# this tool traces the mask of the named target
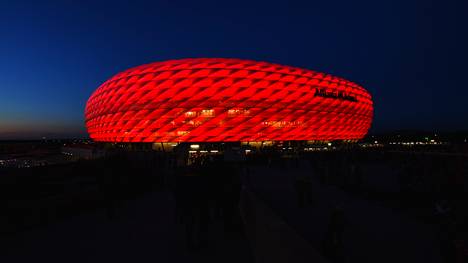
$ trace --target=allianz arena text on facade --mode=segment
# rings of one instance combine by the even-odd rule
[[[105,82],[93,93],[86,104],[85,117],[86,124],[90,137],[96,141],[119,142],[205,142],[252,141],[330,140],[353,140],[363,138],[371,125],[373,114],[373,103],[370,94],[362,87],[354,83],[338,77],[305,69],[249,60],[213,58],[198,58],[166,61],[143,65],[123,71]]]

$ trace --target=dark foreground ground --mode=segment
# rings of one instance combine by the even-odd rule
[[[36,229],[23,231],[3,242],[0,262],[32,262],[38,260],[42,262],[252,262],[252,255],[250,251],[249,244],[243,232],[225,233],[221,222],[215,222],[208,230],[206,243],[202,247],[190,250],[186,245],[183,225],[176,223],[175,217],[175,202],[172,193],[165,191],[149,193],[137,199],[121,203],[116,211],[116,217],[110,221],[105,210],[99,210],[74,217],[58,223]]]
[[[6,171],[1,183],[0,262],[184,262],[465,262],[466,258],[466,176],[465,156],[456,157],[450,165],[451,156],[410,156],[391,153],[386,155],[343,153],[286,157],[268,155],[240,164],[218,162],[201,164],[192,169],[175,168],[172,158],[133,153],[116,159],[97,160],[53,167],[43,167],[18,171]]]
[[[323,251],[324,241],[328,228],[331,215],[336,208],[342,210],[345,218],[343,236],[343,249],[340,262],[444,262],[440,250],[435,227],[418,221],[404,214],[383,206],[379,203],[354,196],[333,185],[324,185],[316,180],[312,180],[312,201],[302,206],[298,203],[296,191],[294,187],[294,178],[303,175],[309,176],[310,171],[307,167],[307,163],[303,163],[299,168],[282,171],[266,167],[252,167],[252,181],[254,190],[260,198],[276,212],[295,230],[308,241],[311,245],[319,250]]]

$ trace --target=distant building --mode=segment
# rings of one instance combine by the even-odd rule
[[[105,82],[92,94],[87,103],[85,111],[86,126],[90,136],[94,141],[111,142],[137,142],[160,143],[203,142],[247,142],[356,140],[364,137],[371,125],[373,114],[373,104],[371,96],[365,89],[354,83],[338,77],[305,69],[240,59],[202,58],[165,61],[140,66],[121,72]],[[86,149],[66,149],[73,155],[88,158],[94,154]],[[172,144],[154,144],[153,148],[167,150]]]
[[[93,159],[105,156],[105,152],[90,145],[66,145],[68,146],[63,146],[61,149],[62,154],[68,155],[72,159],[76,160],[83,159]]]

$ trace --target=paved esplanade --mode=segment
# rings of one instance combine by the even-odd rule
[[[106,262],[253,262],[252,256],[248,247],[248,243],[243,236],[232,236],[226,239],[223,235],[222,225],[215,225],[211,228],[207,247],[192,251],[187,250],[182,229],[175,221],[175,202],[170,192],[156,192],[137,199],[126,202],[118,211],[119,216],[115,220],[109,221],[103,210],[85,214],[43,227],[26,231],[19,233],[3,247],[0,256],[0,262],[10,263],[17,262]]]
[[[328,225],[329,216],[336,205],[340,206],[344,212],[346,220],[344,235],[344,250],[346,262],[442,262],[439,246],[434,228],[419,222],[388,208],[382,206],[375,202],[353,197],[334,186],[320,184],[313,179],[312,184],[314,201],[312,205],[302,208],[298,207],[294,185],[294,178],[301,176],[317,176],[311,174],[311,169],[307,163],[301,163],[300,168],[281,170],[276,167],[270,168],[263,166],[254,167],[250,169],[252,186],[258,197],[263,200],[293,228],[316,248],[320,248]]]

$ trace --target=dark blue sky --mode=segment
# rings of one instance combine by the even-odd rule
[[[267,61],[331,73],[361,84],[373,94],[375,105],[375,116],[372,131],[379,132],[406,129],[419,129],[440,131],[468,129],[468,92],[465,79],[468,67],[468,21],[466,1],[397,0],[389,1],[332,1],[160,1],[30,1],[0,1],[0,139],[17,138],[86,136],[83,115],[86,99],[101,83],[118,72],[143,63],[186,57],[233,57]]]

